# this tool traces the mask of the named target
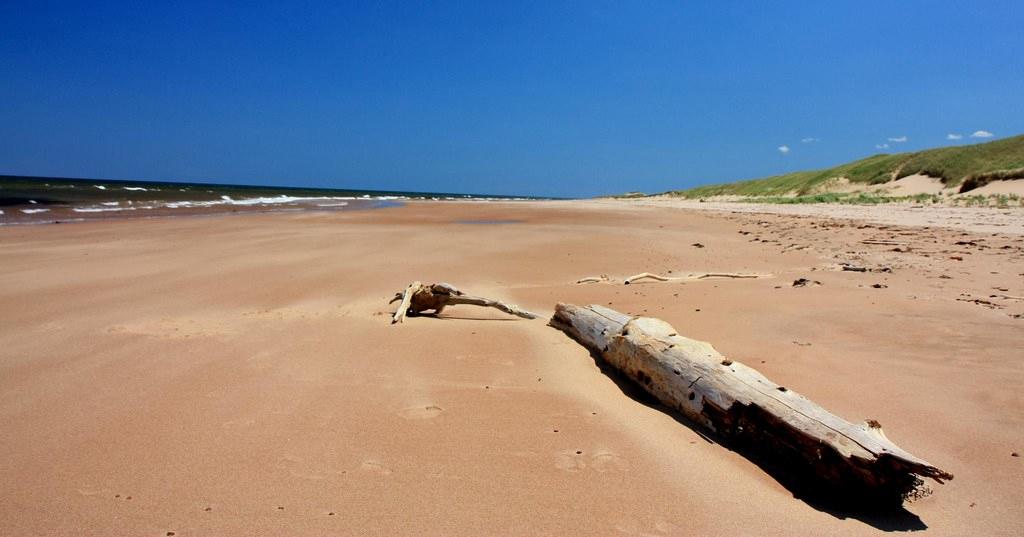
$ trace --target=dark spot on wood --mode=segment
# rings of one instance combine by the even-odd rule
[[[721,364],[725,366],[729,366],[732,365],[733,362],[730,360],[726,359],[722,361]]]
[[[783,386],[779,386],[777,389],[778,391],[783,392],[787,392],[788,390],[787,388]]]
[[[691,391],[688,396],[688,399],[692,401],[693,400],[695,399],[695,392]]]

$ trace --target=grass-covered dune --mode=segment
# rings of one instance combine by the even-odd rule
[[[686,190],[670,191],[665,194],[693,198],[700,198],[720,195],[765,196],[806,195],[813,193],[830,179],[845,178],[850,182],[868,185],[883,183],[916,174],[921,174],[939,178],[949,187],[959,186],[962,193],[996,180],[1024,179],[1024,135],[979,144],[931,149],[915,152],[876,155],[827,169],[796,172],[759,179],[724,184],[708,185]]]

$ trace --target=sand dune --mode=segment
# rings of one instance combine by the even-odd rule
[[[366,211],[107,221],[0,228],[0,445],[1,535],[354,535],[873,535],[885,530],[921,530],[930,535],[1020,535],[1024,530],[1021,494],[1024,419],[1019,387],[1024,381],[1024,300],[1021,277],[1024,251],[1018,234],[872,224],[832,218],[659,209],[635,203],[416,204]],[[439,318],[415,318],[390,326],[388,298],[412,280],[447,281],[478,294],[509,300],[547,317],[556,301],[608,304],[621,311],[654,316],[785,383],[847,419],[877,418],[895,442],[956,474],[956,479],[896,514],[867,516],[822,509],[794,495],[753,463],[705,438],[600,369],[584,349],[547,325],[470,307],[451,307]],[[575,285],[582,275],[654,272],[741,271],[774,275],[753,280]],[[852,273],[835,270],[838,262],[890,268],[891,272]],[[822,282],[818,287],[791,287],[799,276]],[[864,239],[899,241],[899,246],[863,244]]]

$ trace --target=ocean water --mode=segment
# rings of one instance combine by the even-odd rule
[[[0,224],[11,224],[78,221],[90,219],[141,216],[165,216],[264,211],[329,211],[379,208],[393,206],[407,200],[518,200],[541,198],[463,194],[276,187],[215,184],[10,176],[0,175]]]

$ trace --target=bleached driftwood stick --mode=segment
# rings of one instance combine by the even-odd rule
[[[671,278],[651,273],[645,272],[643,273],[637,274],[629,277],[624,280],[624,284],[629,284],[633,282],[641,279],[648,278],[663,282],[671,280]]]
[[[698,273],[691,273],[681,276],[664,276],[647,272],[645,272],[625,278],[623,283],[627,285],[642,279],[651,279],[663,282],[670,281],[687,281],[717,278],[744,279],[751,279],[765,277],[765,275],[759,274],[725,273],[712,272]],[[590,276],[582,278],[576,281],[576,284],[605,282],[612,280],[606,275],[599,276]]]
[[[550,324],[564,331],[669,407],[680,412],[698,425],[712,432],[734,449],[756,460],[768,460],[774,468],[784,468],[823,485],[828,492],[843,498],[885,505],[899,505],[904,499],[916,497],[926,492],[920,478],[927,477],[939,482],[954,478],[950,474],[905,451],[886,438],[877,422],[872,420],[855,426],[793,391],[772,382],[756,370],[722,356],[710,344],[679,336],[673,327],[659,319],[629,316],[601,306],[581,306],[558,304]]]
[[[392,324],[402,322],[408,313],[419,314],[428,311],[433,311],[435,315],[440,314],[446,306],[462,304],[494,308],[509,314],[528,319],[536,319],[536,315],[517,306],[481,297],[467,295],[450,284],[444,283],[425,285],[417,281],[409,285],[403,292],[397,293],[390,303],[400,300],[400,305],[393,315]]]
[[[900,246],[908,244],[903,241],[890,240],[882,239],[867,239],[859,241],[863,244],[872,245],[883,245]]]
[[[423,287],[420,281],[415,281],[408,286],[403,292],[398,294],[395,298],[401,300],[398,308],[393,316],[392,324],[403,322],[403,321],[410,306],[413,295]],[[394,298],[391,302],[395,302]]]

